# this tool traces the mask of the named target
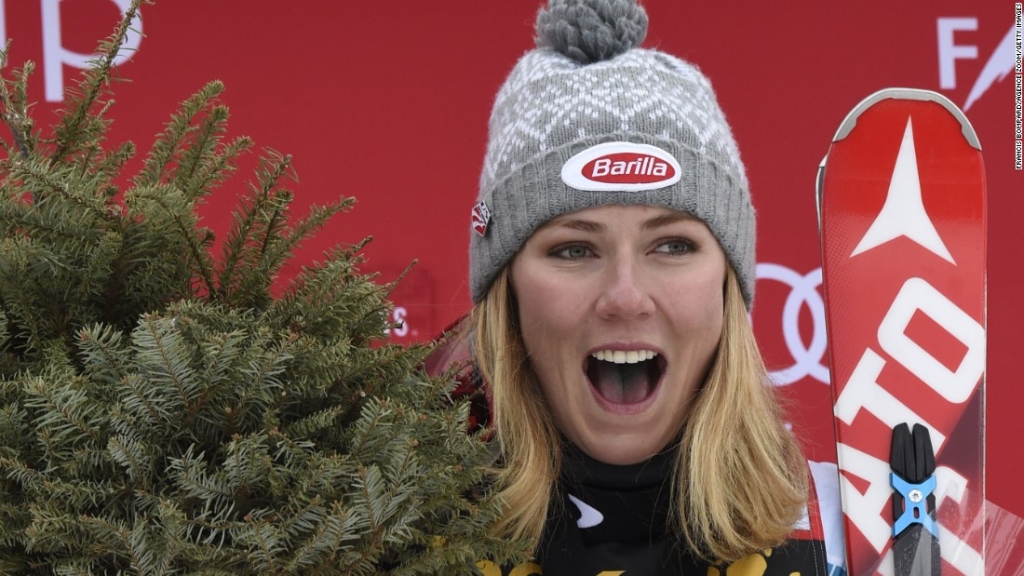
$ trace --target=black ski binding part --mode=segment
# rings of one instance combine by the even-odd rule
[[[920,424],[915,424],[912,432],[906,423],[894,427],[890,459],[890,483],[893,488],[893,527],[895,571],[896,576],[938,576],[941,572],[941,564],[937,524],[936,520],[935,475],[936,463],[928,428]]]

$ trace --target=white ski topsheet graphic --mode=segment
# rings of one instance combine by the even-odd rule
[[[855,256],[901,236],[907,237],[951,263],[956,264],[924,208],[918,168],[912,121],[909,117],[896,161],[885,202],[878,216],[851,255]]]

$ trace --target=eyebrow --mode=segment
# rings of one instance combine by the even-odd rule
[[[606,226],[600,223],[588,220],[576,219],[566,219],[551,222],[553,228],[555,226],[562,228],[566,228],[591,233],[601,233],[606,230]]]
[[[551,221],[544,226],[558,227],[571,229],[589,233],[603,233],[607,228],[604,224],[584,219],[576,219],[566,218]],[[642,224],[642,230],[646,232],[660,228],[681,221],[697,219],[686,212],[673,211],[673,212],[660,215],[647,220]]]
[[[645,221],[642,228],[644,232],[654,230],[681,221],[691,221],[697,218],[685,212],[674,211],[672,212],[660,215]]]

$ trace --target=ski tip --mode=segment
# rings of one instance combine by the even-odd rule
[[[981,146],[973,127],[963,112],[950,100],[941,94],[929,90],[910,88],[886,88],[870,95],[855,106],[842,122],[833,140],[835,142],[845,139],[857,124],[857,120],[862,113],[878,102],[889,99],[927,101],[935,102],[948,110],[957,120],[960,124],[962,133],[966,141],[974,148],[981,151]]]

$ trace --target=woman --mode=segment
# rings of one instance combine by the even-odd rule
[[[475,361],[486,383],[501,457],[499,487],[509,506],[496,531],[537,541],[535,566],[519,568],[520,574],[705,574],[732,564],[728,574],[825,574],[824,551],[816,524],[805,517],[809,491],[805,461],[780,416],[747,316],[754,295],[754,213],[737,147],[707,79],[693,65],[658,51],[637,48],[647,31],[647,13],[633,0],[552,0],[537,18],[537,48],[522,57],[498,94],[490,122],[488,147],[473,218],[470,263],[474,309],[472,324]],[[792,538],[799,522],[804,521],[803,538]],[[482,564],[487,574],[502,573],[496,566]]]

